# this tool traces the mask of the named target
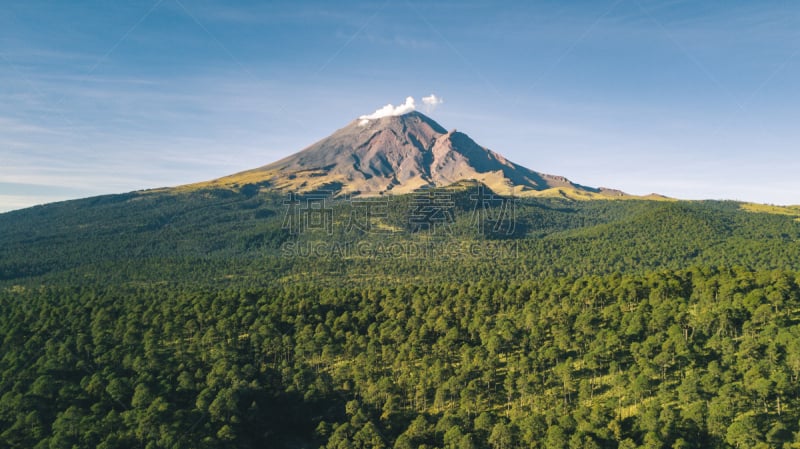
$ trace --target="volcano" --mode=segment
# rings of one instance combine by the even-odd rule
[[[596,189],[574,183],[564,177],[537,172],[514,163],[497,153],[478,144],[467,135],[456,130],[448,131],[429,117],[416,110],[402,115],[383,117],[371,120],[357,119],[327,137],[292,155],[264,166],[218,179],[202,185],[228,187],[255,184],[279,191],[308,192],[324,190],[344,194],[368,196],[409,193],[424,187],[443,187],[467,181],[478,182],[498,193],[525,196],[538,196],[554,189],[562,194],[593,196],[599,194],[605,196],[622,196],[622,192],[602,188]]]

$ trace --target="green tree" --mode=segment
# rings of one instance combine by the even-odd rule
[[[515,442],[514,435],[511,428],[507,424],[500,422],[493,427],[488,439],[490,446],[494,449],[508,449],[515,446]]]
[[[725,439],[731,445],[737,448],[753,448],[758,444],[762,442],[761,435],[756,422],[752,416],[745,415],[735,420],[728,428]]]

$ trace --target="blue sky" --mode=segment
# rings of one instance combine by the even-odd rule
[[[661,1],[643,0],[522,2],[385,0],[374,2],[323,2],[164,0],[54,2],[5,0],[0,19],[0,211],[64,199],[203,181],[260,166],[299,150],[357,118],[384,105],[435,93],[445,101],[429,114],[446,128],[459,128],[480,143],[533,170],[562,175],[584,185],[613,187],[635,194],[659,193],[684,199],[733,199],[779,204],[800,204],[800,106],[800,3],[789,1]]]

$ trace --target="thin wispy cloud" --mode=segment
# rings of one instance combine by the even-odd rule
[[[4,117],[0,116],[0,134],[45,134],[49,135],[60,134],[58,131],[50,127],[42,126],[24,121],[16,118]]]

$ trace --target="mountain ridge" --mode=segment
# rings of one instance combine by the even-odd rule
[[[298,152],[266,165],[188,187],[236,187],[248,184],[255,184],[277,191],[309,192],[317,190],[333,191],[339,194],[369,196],[407,194],[424,187],[444,187],[467,180],[480,182],[496,193],[517,196],[560,196],[572,199],[642,198],[614,189],[588,187],[571,181],[567,177],[539,172],[510,161],[503,155],[478,144],[466,134],[455,129],[449,131],[429,117],[416,110],[400,115],[367,120],[357,119]]]

